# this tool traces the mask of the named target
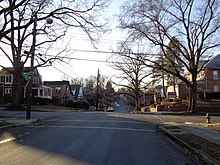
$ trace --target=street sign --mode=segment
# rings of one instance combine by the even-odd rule
[[[22,77],[26,80],[28,81],[30,78],[29,73],[27,72],[22,72]]]

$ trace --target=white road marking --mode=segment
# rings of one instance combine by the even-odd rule
[[[125,128],[109,127],[99,127],[83,126],[28,126],[30,125],[24,127],[40,128],[66,128],[81,129],[97,129],[112,130],[117,130],[126,131],[130,131],[145,132],[156,132],[155,130],[147,129],[130,128]]]
[[[154,116],[155,118],[163,122],[165,122],[165,121],[157,116]]]
[[[85,122],[100,123],[104,122],[107,123],[124,123],[139,124],[147,124],[147,125],[151,123],[144,122],[132,121],[127,120],[125,121],[111,120],[45,120],[42,122]]]

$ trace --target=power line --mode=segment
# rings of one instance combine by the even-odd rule
[[[65,75],[73,79],[74,79],[74,78],[61,70],[56,67],[52,65],[53,69],[54,68]]]
[[[106,60],[98,60],[88,59],[82,58],[68,57],[63,57],[64,59],[75,60],[85,61],[96,62],[107,63],[111,63]],[[48,56],[53,56],[51,55],[50,55]]]
[[[114,53],[110,51],[96,50],[90,50],[76,49],[71,49],[69,50],[80,52],[94,53],[104,53],[109,54]]]
[[[93,50],[79,49],[66,49],[66,51],[71,51],[69,50],[79,52],[95,53],[104,53],[108,54],[115,53],[111,51],[97,50]],[[62,49],[64,48],[52,47],[50,48],[52,49],[55,50],[53,49],[58,50]],[[39,47],[37,48],[44,49],[48,49],[44,47]],[[10,49],[8,48],[3,48],[6,49]],[[6,56],[4,55],[0,55],[1,56]]]
[[[60,65],[72,73],[79,77],[81,77],[81,76],[77,74],[67,67],[60,62],[58,61],[59,66]],[[72,69],[72,65],[71,67],[68,63],[68,67],[69,65]]]

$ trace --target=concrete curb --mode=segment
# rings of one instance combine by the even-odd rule
[[[32,119],[28,120],[18,120],[16,123],[16,121],[12,124],[10,124],[3,126],[0,127],[0,130],[3,129],[15,127],[19,127],[30,124],[34,123],[38,121],[38,119]],[[5,138],[1,140],[0,141],[0,145],[6,143],[10,142],[15,141],[19,138],[17,137],[10,137],[10,136]],[[17,119],[13,119],[11,120],[15,120]]]
[[[186,150],[188,150],[185,152],[189,155],[196,161],[203,164],[214,165],[219,165],[220,163],[220,161],[216,160],[215,159],[211,157],[207,154],[199,150],[197,150],[194,148],[193,148],[183,141],[176,136],[175,137],[175,133],[174,133],[168,129],[166,129],[163,125],[159,125],[161,126],[158,126],[158,129],[163,133],[176,142],[180,145]],[[182,129],[178,129],[178,132],[176,129],[176,132],[182,133],[186,133],[185,129],[184,132]]]

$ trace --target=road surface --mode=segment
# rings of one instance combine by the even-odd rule
[[[0,146],[0,164],[7,165],[62,165],[76,165],[157,165],[191,165],[195,163],[165,138],[157,132],[157,124],[164,122],[164,118],[160,116],[152,115],[133,114],[123,113],[117,112],[32,112],[32,117],[40,119],[39,122],[30,125],[2,130],[1,129],[0,136],[6,133],[19,138],[17,141],[1,145]],[[25,113],[19,112],[15,112],[17,116],[21,116]]]

